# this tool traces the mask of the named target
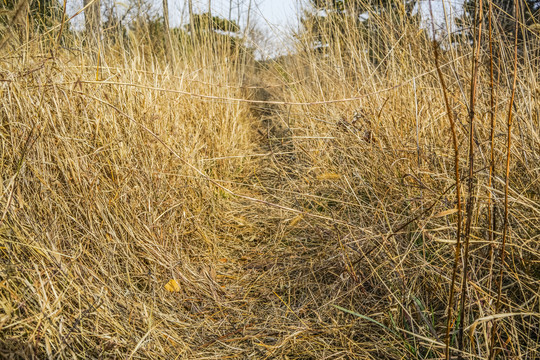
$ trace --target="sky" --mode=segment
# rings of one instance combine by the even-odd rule
[[[299,24],[298,16],[301,12],[302,7],[307,7],[309,4],[309,0],[252,0],[252,20],[254,17],[257,25],[264,30],[270,30],[272,36],[279,36],[285,33],[290,33],[291,28],[297,28]],[[244,25],[245,23],[249,0],[212,0],[212,8],[214,13],[228,19],[230,3],[233,4],[232,18],[236,20],[237,10],[240,9],[240,24]],[[169,7],[176,9],[171,12],[171,23],[175,25],[179,24],[181,19],[181,14],[184,13],[184,22],[187,15],[187,9],[186,0],[169,0]],[[434,16],[440,24],[444,18],[444,11],[441,0],[432,0]],[[453,18],[463,2],[463,0],[444,0],[446,4],[446,9],[448,13],[453,9],[454,15],[449,17]],[[418,0],[418,7],[426,20],[430,18],[429,11],[429,0]],[[207,0],[193,0],[194,8],[195,12],[206,12],[208,5]],[[236,4],[243,3],[239,8]]]
[[[286,52],[291,46],[290,36],[293,30],[297,29],[299,25],[298,17],[301,12],[301,8],[307,5],[308,0],[252,0],[251,7],[250,23],[256,25],[257,29],[266,33],[268,42],[259,51],[264,58],[265,52],[267,56],[275,55],[276,51],[280,53]],[[231,18],[234,20],[240,19],[239,23],[243,28],[246,24],[249,5],[249,0],[212,0],[212,13],[224,18],[228,18],[230,5],[232,4]],[[171,26],[177,26],[181,23],[186,23],[188,14],[187,5],[187,0],[169,0]],[[208,2],[204,0],[193,0],[194,12],[206,12],[208,8]]]
[[[298,8],[299,4],[308,2],[299,0],[252,0],[252,13],[259,21],[265,19],[268,26],[274,26],[297,25],[297,20]],[[213,6],[213,12],[224,17],[228,17],[230,0],[212,0]],[[235,13],[238,7],[238,2],[242,2],[241,9],[242,15],[241,22],[245,21],[249,4],[249,0],[233,0],[233,18],[235,18]],[[207,1],[194,0],[194,7],[202,11],[206,11],[207,7]],[[177,2],[183,6],[184,0],[169,0]]]
[[[274,55],[278,52],[284,53],[291,47],[286,45],[291,43],[290,38],[293,29],[297,29],[299,25],[298,17],[301,7],[309,2],[309,0],[252,0],[250,23],[256,25],[257,29],[267,34],[268,43],[263,46],[259,51],[263,57]],[[212,0],[212,14],[225,18],[229,18],[229,8],[232,3],[231,19],[235,20],[240,19],[239,23],[243,29],[246,23],[249,4],[249,0]],[[171,27],[177,27],[188,22],[188,11],[187,0],[168,0]],[[83,0],[68,0],[67,13],[72,16],[83,7]],[[206,12],[208,8],[208,0],[193,0],[194,13]],[[120,10],[127,8],[128,0],[101,0],[102,4],[110,4],[114,3],[116,8]],[[162,14],[162,0],[148,0],[152,5],[152,13],[157,14]],[[82,29],[85,15],[81,14],[71,21],[75,29]]]
[[[277,53],[286,53],[291,47],[290,36],[293,30],[299,28],[299,18],[302,8],[309,7],[309,0],[252,0],[252,13],[250,21],[254,21],[259,29],[267,33],[269,42],[258,51],[263,55],[271,56]],[[212,13],[228,19],[230,4],[233,4],[232,18],[236,19],[240,14],[240,25],[244,26],[246,22],[249,0],[212,0]],[[181,23],[182,13],[184,24],[187,20],[187,0],[169,0],[171,22],[172,26],[177,26]],[[433,13],[436,20],[436,26],[440,29],[446,28],[444,21],[445,8],[443,8],[441,0],[432,0]],[[447,19],[454,19],[462,5],[464,0],[445,0]],[[417,11],[421,11],[425,26],[430,25],[429,0],[418,0]],[[208,0],[193,0],[194,12],[206,12],[208,7]],[[451,27],[454,21],[450,20]],[[238,3],[242,3],[239,8]]]

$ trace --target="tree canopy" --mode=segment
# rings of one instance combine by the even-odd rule
[[[208,13],[204,13],[200,14],[193,14],[193,18],[191,22],[185,26],[188,31],[192,29],[197,33],[208,30],[209,29],[214,32],[220,31],[223,32],[230,32],[235,33],[240,31],[240,27],[234,20],[230,20],[222,18],[218,16],[213,16]]]
[[[58,0],[35,0],[26,2],[28,3],[29,17],[37,27],[43,29],[52,25],[56,19],[59,19],[62,13],[62,6]],[[27,6],[23,2],[25,0],[0,0],[0,9],[9,11],[16,10],[18,6]],[[6,23],[10,20],[4,16],[0,16],[0,23]]]
[[[304,34],[308,34],[311,40],[311,48],[321,51],[329,45],[347,41],[346,39],[363,33],[365,37],[378,38],[383,29],[380,29],[381,23],[373,19],[374,15],[391,15],[388,17],[401,18],[399,19],[413,18],[413,10],[418,0],[310,0],[311,9],[305,10],[301,20]]]
[[[493,17],[494,31],[498,31],[502,34],[513,34],[515,14],[515,0],[492,0]],[[533,24],[537,24],[540,20],[540,0],[520,0],[520,6],[521,10],[517,17],[525,26],[529,26]],[[457,25],[461,28],[461,32],[471,36],[470,26],[473,22],[475,18],[475,12],[479,4],[479,0],[465,0],[463,7],[464,11],[462,16],[456,19]],[[489,2],[483,0],[483,16],[482,20],[487,27]],[[519,36],[522,37],[522,31]]]

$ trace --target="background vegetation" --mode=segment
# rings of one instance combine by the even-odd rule
[[[0,36],[0,356],[7,358],[193,358],[374,359],[495,358],[538,359],[540,349],[540,88],[538,82],[540,46],[537,4],[521,0],[510,14],[496,1],[477,2],[460,20],[459,31],[433,40],[432,29],[423,27],[412,2],[316,2],[303,16],[303,29],[294,35],[295,52],[266,62],[255,59],[253,23],[242,29],[237,21],[191,12],[189,25],[172,29],[163,18],[147,16],[139,7],[130,8],[125,17],[107,6],[81,31],[73,31],[62,4],[50,3],[47,11],[30,1],[2,5]]]

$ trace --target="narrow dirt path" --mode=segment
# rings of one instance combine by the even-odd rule
[[[352,339],[359,334],[356,323],[331,306],[336,298],[358,296],[365,293],[364,287],[349,275],[343,256],[336,253],[335,239],[339,235],[321,220],[306,219],[296,213],[289,213],[274,207],[241,199],[231,199],[231,218],[236,219],[234,224],[230,225],[236,235],[218,245],[222,255],[210,273],[216,286],[216,301],[220,310],[208,321],[227,322],[226,330],[210,336],[201,337],[197,351],[199,357],[230,353],[234,358],[281,358],[298,359],[323,358],[334,355],[338,348],[342,358],[356,358],[357,354],[364,353]],[[277,107],[253,108],[257,146],[255,153],[265,155],[256,157],[249,180],[240,187],[240,192],[259,199],[293,208],[302,209],[303,198],[294,194],[301,190],[295,187],[306,165],[301,164],[297,157],[291,134]],[[268,99],[269,93],[264,92],[256,95]],[[213,328],[219,329],[216,323]]]

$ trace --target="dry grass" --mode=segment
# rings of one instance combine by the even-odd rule
[[[44,39],[8,43],[0,60],[0,169],[0,254],[0,356],[8,358],[229,358],[348,359],[440,358],[444,357],[447,306],[453,267],[457,213],[452,140],[430,41],[416,26],[404,21],[376,17],[384,50],[376,40],[353,31],[317,56],[300,37],[298,54],[273,63],[258,64],[218,52],[179,50],[173,70],[140,39],[135,45],[104,47],[99,65],[88,48],[51,50]],[[521,55],[514,111],[509,186],[509,229],[506,262],[501,268],[498,254],[503,226],[506,149],[506,111],[511,92],[511,41],[506,55],[500,57],[500,80],[496,88],[495,174],[489,187],[490,131],[490,85],[487,46],[482,50],[477,84],[474,183],[465,320],[452,319],[451,347],[455,353],[458,324],[465,322],[464,358],[477,359],[489,356],[493,318],[497,318],[495,349],[499,358],[536,359],[540,354],[540,241],[540,115],[537,48]],[[456,124],[462,183],[467,179],[467,126],[471,49],[465,44],[441,52],[441,67]],[[500,313],[495,313],[498,272],[502,267],[503,283]],[[489,242],[488,201],[494,204],[494,241]],[[460,260],[455,288],[458,305],[462,286]],[[164,288],[172,278],[179,286],[177,293]],[[265,104],[234,100],[270,100]]]

